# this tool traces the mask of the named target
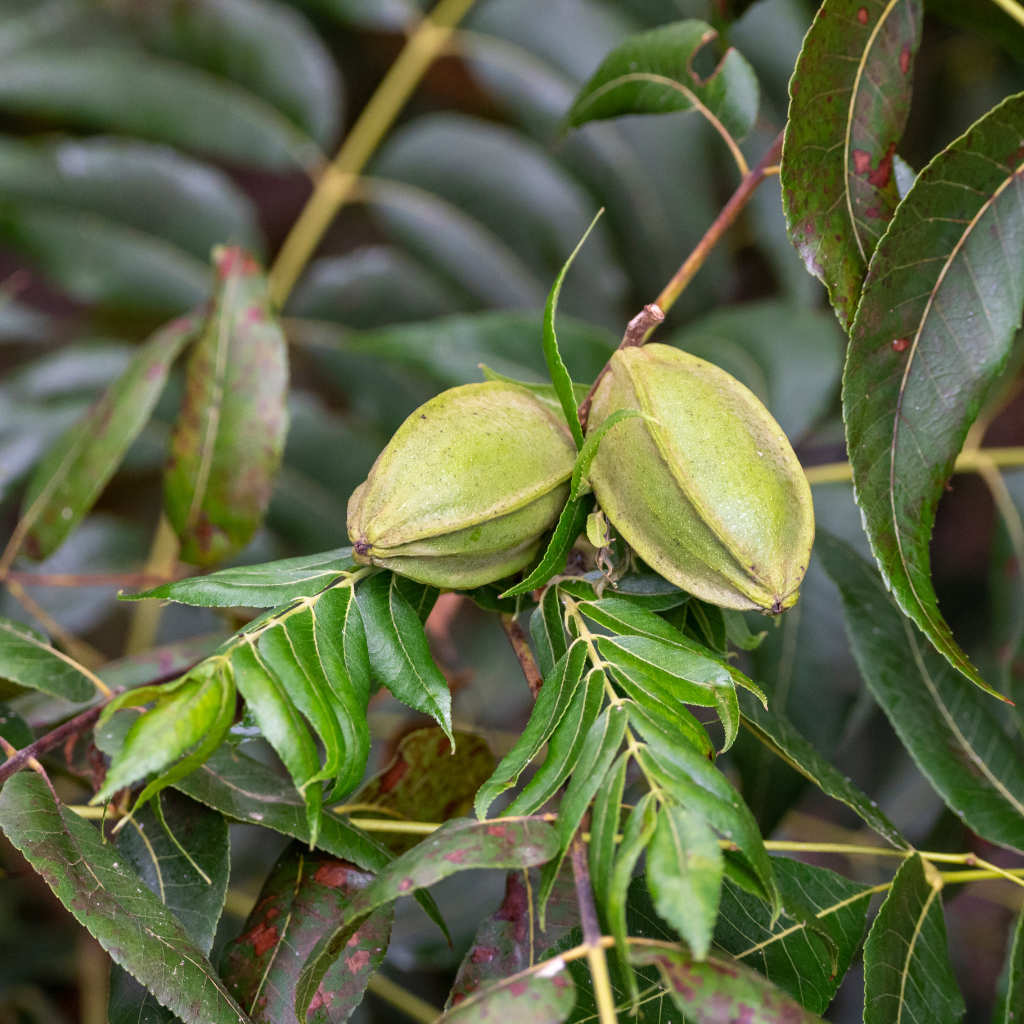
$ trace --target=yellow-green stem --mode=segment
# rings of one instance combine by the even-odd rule
[[[1014,0],[991,0],[1008,15],[1024,27],[1024,8]]]
[[[441,1012],[429,1003],[414,994],[409,992],[388,978],[380,974],[375,974],[369,980],[368,991],[410,1019],[425,1024],[432,1024],[441,1016]]]
[[[154,644],[164,604],[158,601],[140,601],[134,607],[125,646],[125,655],[132,655],[149,649]],[[166,516],[161,514],[154,535],[150,551],[144,571],[145,575],[154,575],[172,578],[180,547],[177,535]]]
[[[954,473],[978,472],[986,465],[1009,468],[1024,468],[1024,447],[994,447],[976,449],[962,452],[956,461]],[[805,471],[808,480],[812,485],[829,483],[848,482],[852,480],[852,470],[849,462],[835,462],[809,467]]]
[[[430,65],[447,46],[453,29],[468,11],[474,0],[441,0],[433,11],[419,23],[351,129],[333,162],[326,167],[315,187],[312,195],[288,234],[269,275],[270,300],[281,309],[294,285],[335,215],[350,196],[359,174],[402,109]]]

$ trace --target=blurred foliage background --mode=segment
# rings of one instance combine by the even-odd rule
[[[344,545],[346,500],[392,431],[415,405],[446,386],[479,379],[478,363],[520,378],[541,378],[540,314],[549,284],[599,206],[607,209],[561,292],[560,340],[574,378],[592,380],[632,314],[659,292],[737,184],[738,173],[719,137],[695,115],[620,119],[567,133],[562,122],[573,95],[606,53],[632,31],[685,17],[708,19],[753,64],[763,90],[758,124],[743,149],[755,161],[784,123],[789,75],[815,6],[810,0],[479,0],[377,153],[283,310],[291,349],[291,424],[285,459],[266,523],[240,561],[253,562]],[[407,0],[0,0],[0,530],[13,530],[25,478],[46,448],[125,365],[133,350],[157,325],[201,302],[210,288],[210,247],[235,241],[269,263],[310,192],[311,182],[392,62],[417,11]],[[785,236],[777,180],[767,183],[674,309],[659,335],[727,368],[759,394],[787,430],[806,466],[843,459],[838,393],[843,335]],[[768,636],[748,666],[775,704],[881,804],[914,843],[934,850],[966,848],[962,825],[925,783],[862,687],[847,648],[832,585],[813,564],[799,604],[778,626],[752,619]],[[0,848],[0,1023],[104,1021],[106,959],[9,848]],[[935,0],[928,7],[903,158],[916,169],[1003,96],[1024,88],[1024,35],[991,5]],[[1015,566],[983,482],[961,475],[941,508],[934,543],[936,580],[944,610],[989,679],[1017,693],[1024,620]],[[191,662],[239,624],[215,612],[169,605],[159,618],[156,653],[137,653],[138,610],[118,602],[116,581],[30,588],[28,605],[4,593],[0,613],[68,631],[97,653],[123,673],[169,674]],[[161,471],[182,384],[175,380],[91,516],[53,556],[30,570],[48,574],[132,574],[144,569],[161,505]],[[467,601],[447,601],[430,622],[436,653],[456,689],[456,723],[484,735],[497,755],[507,750],[529,713],[525,687],[497,624]],[[449,949],[415,904],[402,904],[384,972],[439,1006],[484,907],[501,899],[501,879],[464,877],[438,896],[456,940]],[[726,762],[768,836],[851,841],[854,821],[744,736]],[[953,956],[972,1019],[985,1019],[1013,908],[999,889],[947,895]],[[234,936],[283,843],[237,825],[232,890],[218,945]],[[818,522],[866,550],[847,483],[815,487]],[[370,707],[378,768],[415,720],[382,698]],[[1012,395],[986,435],[995,444],[1021,443],[1024,408]],[[66,704],[18,697],[31,725],[42,726],[67,714]],[[859,1019],[859,980],[853,970],[832,1012],[836,1022]],[[394,1020],[399,1011],[371,994],[354,1020]],[[872,882],[870,862],[832,865]],[[69,801],[87,790],[72,774],[61,782]],[[1007,478],[1015,501],[1024,503],[1024,474]],[[701,54],[713,70],[720,44]],[[71,761],[86,771],[89,751]]]

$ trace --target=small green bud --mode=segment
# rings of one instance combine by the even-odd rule
[[[807,567],[815,530],[810,487],[784,432],[752,392],[720,368],[667,345],[651,344],[617,351],[594,396],[587,429],[593,430],[618,409],[635,409],[648,415],[625,420],[609,431],[600,444],[589,473],[595,496],[611,523],[636,553],[663,577],[700,598],[723,607],[777,613],[794,604]]]
[[[536,399],[526,388],[505,382],[484,382],[451,388],[432,399],[409,415],[374,463],[366,481],[351,495],[348,507],[348,530],[357,559],[441,588],[467,589],[495,581],[525,567],[536,556],[542,536],[554,524],[566,500],[577,450],[559,415]]]

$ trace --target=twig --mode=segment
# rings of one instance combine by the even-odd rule
[[[543,680],[525,634],[514,615],[504,613],[501,617],[502,627],[519,662],[533,699],[537,700]]]
[[[642,345],[655,327],[665,319],[665,312],[656,304],[648,304],[635,316],[628,323],[618,350]],[[608,372],[610,361],[601,370],[578,409],[578,418],[582,428],[586,430],[590,410],[597,388]]]
[[[442,0],[417,26],[351,129],[333,162],[325,169],[308,201],[290,230],[270,272],[269,282],[271,298],[277,309],[282,308],[296,281],[340,207],[350,198],[360,172],[434,60],[448,45],[452,31],[472,5],[473,0]]]
[[[962,452],[955,462],[954,473],[978,472],[986,465],[1010,468],[1024,468],[1024,447],[994,447],[977,449]],[[805,475],[811,484],[846,482],[852,480],[852,469],[849,461],[822,464],[805,468]]]
[[[0,784],[43,754],[59,746],[72,736],[91,726],[99,717],[108,701],[106,701],[87,709],[27,746],[12,753],[6,762],[0,765]]]
[[[587,851],[581,836],[577,834],[570,847],[570,857],[574,878],[577,903],[580,915],[583,937],[589,969],[591,973],[600,1024],[616,1024],[617,1018],[614,999],[600,925],[594,900],[587,862]]]
[[[8,576],[5,580],[8,591],[43,627],[54,642],[64,648],[68,653],[92,679],[95,686],[96,678],[90,670],[102,664],[107,660],[103,654],[90,644],[74,635],[55,619],[25,591],[21,583]],[[102,692],[104,687],[101,681],[97,687]]]

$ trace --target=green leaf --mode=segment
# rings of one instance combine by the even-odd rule
[[[0,108],[12,114],[57,120],[73,126],[147,138],[207,153],[242,165],[252,164],[272,171],[314,166],[319,156],[317,146],[281,114],[246,91],[203,72],[122,47],[94,46],[79,48],[49,47],[6,54],[0,82]]]
[[[1024,991],[1024,911],[1018,917],[1011,933],[1005,965],[1000,978],[996,1004],[992,1019],[993,1024],[1014,1024]]]
[[[507,598],[530,592],[544,585],[555,575],[564,569],[568,555],[584,527],[592,502],[587,500],[569,500],[563,507],[549,543],[536,567],[519,583],[505,590],[501,596]]]
[[[275,864],[240,935],[226,946],[221,962],[222,975],[229,989],[255,1024],[277,1024],[294,1018],[295,989],[303,966],[323,935],[345,914],[355,896],[373,882],[373,876],[359,870],[347,862],[291,844]],[[328,967],[306,1019],[311,1024],[339,1024],[347,1019],[364,996],[365,986],[384,958],[390,937],[392,910],[385,906],[365,918],[335,962]]]
[[[808,270],[826,284],[832,304],[844,330],[852,323],[868,262],[900,199],[892,167],[896,146],[902,135],[910,104],[913,59],[920,41],[923,6],[921,0],[828,0],[820,8],[803,45],[790,86],[791,100],[781,167],[781,180],[789,234]]]
[[[837,769],[783,716],[766,711],[753,701],[745,699],[741,702],[744,725],[773,753],[819,788],[824,793],[845,804],[878,834],[898,848],[910,849],[910,845],[888,818],[869,797]]]
[[[446,1007],[461,1006],[465,998],[480,990],[487,984],[508,978],[531,966],[540,958],[540,951],[548,950],[562,939],[578,923],[579,917],[574,884],[571,874],[565,870],[559,873],[547,904],[546,917],[543,924],[539,918],[537,902],[530,897],[539,883],[536,870],[527,872],[512,870],[507,875],[504,896],[500,907],[481,922],[462,962],[446,1003]]]
[[[557,588],[551,587],[545,590],[538,605],[531,615],[529,627],[537,659],[539,669],[543,678],[547,678],[556,664],[567,650],[565,630],[560,599]]]
[[[321,775],[319,757],[316,745],[299,710],[276,675],[267,667],[255,643],[243,643],[233,649],[230,656],[236,684],[261,732],[286,767],[306,806],[311,846],[316,844],[322,814],[322,789],[313,779]]]
[[[587,735],[598,717],[604,697],[604,673],[595,669],[588,674],[583,685],[578,687],[568,708],[549,738],[545,759],[524,788],[508,806],[504,813],[511,815],[532,814],[551,799],[579,762]]]
[[[544,867],[537,899],[541,924],[545,922],[548,899],[556,884],[565,856],[592,801],[603,784],[622,743],[628,720],[626,709],[622,704],[608,707],[590,727],[585,737],[571,778],[558,810],[559,853]]]
[[[357,567],[350,546],[310,555],[259,564],[233,567],[205,575],[172,582],[135,594],[121,595],[122,600],[161,599],[199,607],[237,607],[270,608],[286,604],[298,598],[312,596]]]
[[[669,803],[660,807],[656,828],[647,854],[647,883],[657,911],[684,939],[695,959],[702,960],[707,956],[717,917],[723,873],[722,852],[716,836],[700,816],[684,807]]]
[[[366,915],[398,898],[461,871],[480,868],[526,868],[546,862],[557,851],[557,837],[552,827],[538,820],[508,818],[482,822],[464,819],[451,820],[414,848],[390,863],[367,888],[355,896],[340,924],[321,943],[304,967],[296,989],[295,1009],[301,1020],[327,969]]]
[[[71,426],[37,465],[23,499],[23,515],[18,530],[26,530],[26,548],[33,557],[43,558],[51,554],[80,523],[118,468],[127,451],[148,420],[164,388],[171,365],[198,327],[196,317],[177,319],[154,334],[140,350],[124,372],[92,406],[83,418]]]
[[[396,698],[415,710],[432,717],[444,731],[450,742],[454,744],[451,720],[451,696],[447,681],[433,660],[420,618],[416,611],[402,593],[391,574],[381,573],[361,583],[356,592],[356,599],[365,625],[371,671],[392,693]]]
[[[181,7],[173,0],[157,0],[144,6],[124,8],[119,11],[133,35],[162,56],[186,62],[237,84],[276,109],[325,147],[334,144],[338,131],[341,84],[328,49],[305,18],[281,3],[264,0],[204,0]]]
[[[773,869],[781,892],[782,910],[776,918],[770,906],[727,878],[723,886],[719,915],[714,935],[715,946],[759,971],[814,1013],[823,1013],[831,1002],[863,938],[872,889],[826,869],[779,857],[773,859]]]
[[[393,757],[383,769],[365,783],[351,799],[352,804],[368,805],[402,819],[414,821],[441,821],[466,815],[472,808],[474,793],[493,771],[494,757],[484,739],[471,733],[455,731],[456,746],[454,754],[447,739],[439,728],[429,727],[412,731],[402,737]],[[393,852],[401,853],[419,840],[409,836],[383,834],[380,841]]]
[[[950,964],[941,897],[941,880],[933,867],[915,855],[901,866],[870,930],[864,947],[864,1024],[882,1024],[902,1020],[926,1020],[935,1024],[958,1024],[966,1010]]]
[[[449,1010],[438,1020],[438,1024],[455,1024],[497,1019],[513,1020],[520,1024],[561,1024],[572,1010],[576,1000],[575,985],[565,963],[556,962],[550,971],[544,969],[501,980],[488,987],[477,991]]]
[[[579,420],[577,402],[572,380],[560,354],[555,325],[557,307],[564,280],[576,257],[600,217],[599,211],[568,258],[555,279],[548,296],[544,311],[542,341],[543,350],[549,373],[563,410],[566,422],[578,448],[582,450],[584,446],[583,432]]]
[[[24,748],[33,742],[34,736],[32,730],[24,718],[5,704],[0,703],[0,736],[16,749]],[[8,755],[0,750],[6,760]]]
[[[711,26],[696,20],[678,22],[632,36],[610,53],[578,94],[567,116],[569,125],[578,126],[590,121],[632,114],[657,114],[695,109],[734,138],[743,138],[752,127],[758,111],[759,89],[753,69],[736,50],[728,48],[710,76],[702,77],[693,66],[697,55],[719,35]]]
[[[1024,762],[1019,747],[1006,734],[989,698],[972,686],[926,645],[896,607],[873,568],[840,541],[819,534],[818,551],[830,576],[836,582],[842,597],[850,643],[864,679],[912,757],[946,804],[974,830],[993,842],[1024,850]]]
[[[150,890],[170,909],[202,952],[209,955],[226,894],[230,865],[228,830],[223,817],[176,793],[162,793],[152,804],[141,809],[117,836],[116,851],[126,857]],[[115,966],[111,972],[108,1016],[110,1024],[161,1024],[178,1020],[125,971]]]
[[[114,961],[130,972],[161,1002],[188,1024],[238,1024],[246,1019],[203,953],[171,911],[141,883],[140,878],[94,826],[56,803],[44,780],[33,773],[21,773],[8,780],[0,794],[0,828],[75,917],[98,940]]]
[[[1007,356],[1021,321],[1024,292],[1021,243],[1024,206],[1018,189],[1021,160],[1016,146],[1006,144],[1024,131],[1024,94],[1006,99],[922,169],[874,255],[851,336],[844,379],[844,417],[855,491],[875,557],[900,605],[944,656],[977,685],[993,693],[956,642],[940,611],[930,577],[929,544],[936,508],[968,430]]]
[[[263,517],[283,451],[287,425],[286,397],[288,382],[286,341],[270,310],[265,277],[253,260],[237,247],[214,252],[218,287],[213,309],[188,362],[185,399],[172,437],[170,461],[165,478],[165,508],[182,544],[181,559],[205,566],[218,562],[247,544]]]
[[[591,812],[591,837],[588,845],[589,865],[592,886],[598,907],[607,906],[610,897],[613,869],[619,830],[626,776],[631,756],[628,751],[621,754],[606,776],[605,784],[599,788],[594,800]]]
[[[94,683],[75,661],[50,645],[44,636],[28,626],[10,619],[0,618],[0,678],[76,703],[87,701],[95,695]]]
[[[207,660],[173,683],[128,691],[109,703],[100,718],[101,724],[121,707],[155,701],[155,707],[134,722],[91,803],[98,804],[107,800],[120,789],[129,786],[150,773],[164,773],[146,787],[137,799],[140,805],[175,778],[187,773],[180,764],[166,773],[165,768],[184,755],[188,755],[183,763],[189,772],[220,744],[229,728],[235,712],[235,686],[231,674],[223,665]]]
[[[712,957],[700,963],[684,952],[667,949],[661,944],[647,944],[636,942],[631,945],[631,959],[634,964],[656,966],[677,1008],[696,1024],[717,1024],[722,1020],[743,1019],[751,1024],[777,1024],[781,1021],[793,1024],[820,1024],[820,1018],[806,1010],[755,972],[727,960]]]
[[[726,778],[700,752],[685,744],[673,744],[670,735],[651,729],[641,716],[631,715],[631,721],[642,735],[646,745],[637,751],[637,761],[646,776],[656,781],[672,799],[704,818],[715,830],[735,845],[753,871],[764,893],[776,904],[778,897],[770,859],[765,851],[761,834],[751,813]]]

